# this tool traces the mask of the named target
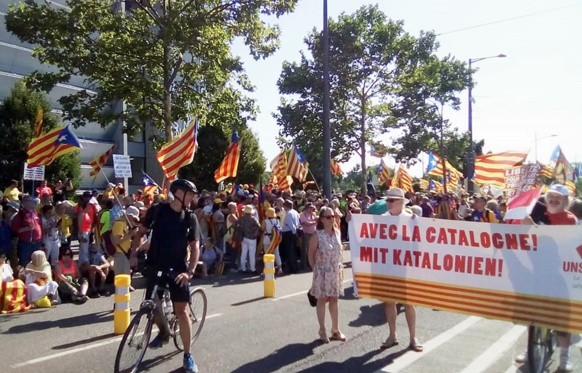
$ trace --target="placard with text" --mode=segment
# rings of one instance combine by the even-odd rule
[[[561,330],[582,332],[582,226],[529,226],[481,223],[421,218],[363,215],[353,214],[349,230],[352,265],[359,296],[419,305],[449,311],[526,324],[533,323]]]

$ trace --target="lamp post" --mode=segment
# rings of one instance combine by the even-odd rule
[[[328,23],[327,0],[323,0],[323,5],[323,88],[323,169],[323,181],[322,185],[323,189],[323,193],[329,200],[331,197],[331,183],[332,179],[331,168],[331,141],[330,118],[330,98],[329,75],[329,36]]]
[[[557,134],[553,134],[549,135],[539,138],[537,136],[537,132],[535,132],[534,135],[534,152],[535,162],[537,165],[538,159],[537,146],[538,140],[546,139],[548,138],[557,137]]]
[[[473,141],[472,109],[472,89],[471,84],[468,88],[468,125],[469,139],[470,143],[468,152],[467,157],[467,174],[468,180],[467,186],[469,194],[473,192],[473,185],[470,179],[473,177],[475,165],[475,153]],[[504,54],[499,54],[499,55],[476,58],[470,58],[468,61],[469,72],[471,70],[472,64],[486,59],[499,58],[504,58],[507,56]]]

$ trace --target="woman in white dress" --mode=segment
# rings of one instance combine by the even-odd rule
[[[325,207],[320,210],[316,233],[310,240],[308,256],[310,266],[313,268],[313,277],[311,293],[317,300],[316,308],[319,325],[319,335],[322,342],[327,343],[331,340],[345,341],[347,337],[339,330],[338,309],[338,298],[343,295],[343,283],[342,268],[343,262],[340,233],[339,229],[334,227],[335,216],[333,208]],[[332,324],[331,335],[328,339],[325,324],[325,303],[329,303],[329,311]]]
[[[41,250],[38,250],[32,253],[31,260],[23,271],[26,279],[27,291],[27,295],[29,304],[33,304],[44,297],[48,295],[52,300],[51,304],[54,305],[58,303],[56,300],[56,293],[58,288],[58,284],[52,280],[51,267],[46,257],[45,253]]]

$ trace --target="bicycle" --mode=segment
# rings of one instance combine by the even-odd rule
[[[161,304],[165,322],[167,322],[175,347],[181,352],[184,348],[180,335],[179,323],[173,309],[168,287],[159,285],[160,280],[164,277],[168,281],[173,281],[172,275],[158,271],[157,280],[150,299],[145,299],[141,304],[139,310],[130,323],[121,340],[116,356],[114,369],[114,373],[136,373],[148,347],[154,322],[154,311],[156,307],[157,301]],[[197,287],[190,291],[191,301],[188,308],[192,325],[191,345],[197,340],[204,325],[207,311],[207,298],[203,288]],[[160,290],[164,290],[160,299],[158,295]]]
[[[556,332],[551,329],[537,326],[531,324],[528,328],[527,355],[530,373],[543,373],[547,362],[551,356],[557,344],[557,339]]]

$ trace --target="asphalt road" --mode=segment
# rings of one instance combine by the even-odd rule
[[[404,315],[398,317],[399,346],[385,351],[378,349],[388,333],[382,305],[376,299],[354,299],[350,281],[346,280],[346,296],[340,302],[340,326],[349,339],[346,343],[334,342],[324,345],[318,341],[318,328],[314,309],[308,305],[305,293],[310,286],[311,273],[282,277],[277,280],[276,298],[263,299],[263,287],[259,277],[245,278],[237,274],[230,274],[215,281],[194,280],[192,285],[205,287],[209,301],[208,317],[200,338],[194,346],[194,355],[201,372],[217,373],[310,372],[334,372],[479,373],[528,373],[527,368],[514,363],[514,357],[525,349],[526,337],[525,327],[504,322],[418,308],[417,335],[424,345],[425,351],[419,354],[406,349],[409,343]],[[82,305],[64,304],[52,309],[35,310],[22,314],[0,316],[0,349],[2,356],[1,372],[44,372],[48,373],[87,372],[111,372],[120,336],[113,336],[113,297],[101,297]],[[144,372],[181,372],[181,356],[170,343],[160,350],[148,350],[142,365]],[[572,348],[572,360],[575,364],[575,372],[582,372],[582,356],[579,349]],[[137,311],[144,292],[138,288],[132,295],[131,308]],[[558,367],[555,353],[546,370],[554,373]],[[346,278],[351,277],[351,270],[346,270]]]

